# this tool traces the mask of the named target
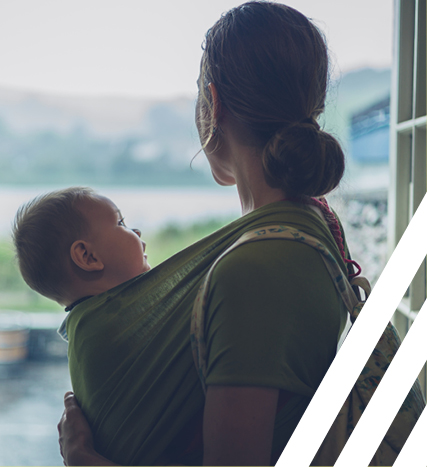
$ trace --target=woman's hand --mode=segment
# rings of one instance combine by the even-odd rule
[[[279,393],[278,389],[264,387],[214,386],[208,386],[205,405],[203,425],[204,465],[217,466],[226,465],[231,466],[235,465],[240,466],[262,466],[271,465],[271,456],[274,425]]]
[[[67,392],[64,397],[64,401],[65,409],[58,425],[60,450],[65,465],[69,466],[88,465],[116,465],[106,459],[95,451],[93,441],[93,436],[91,430],[87,421],[77,402],[76,398],[72,392]]]

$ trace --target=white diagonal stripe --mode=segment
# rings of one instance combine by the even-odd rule
[[[394,358],[380,384],[373,396],[336,463],[335,467],[356,467],[368,465],[386,433],[427,359],[427,311],[427,301],[426,301],[406,336],[398,352]]]
[[[280,458],[277,465],[300,467],[308,467],[311,462],[366,362],[414,276],[427,252],[427,197],[425,196],[395,250],[390,258],[361,313],[333,362]]]
[[[422,414],[416,425],[412,431],[410,436],[406,442],[398,457],[392,467],[423,467],[427,466],[427,444],[426,440],[427,428],[427,410],[424,409]]]

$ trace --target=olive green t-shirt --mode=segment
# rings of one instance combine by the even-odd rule
[[[221,260],[216,267],[212,277],[206,321],[207,368],[206,385],[234,385],[271,387],[289,391],[296,394],[276,416],[273,452],[282,451],[334,357],[340,335],[346,323],[347,313],[319,253],[308,245],[281,239],[272,239],[245,244],[235,249]],[[315,219],[305,230],[325,244],[333,242],[332,235]],[[337,249],[330,252],[341,262]]]

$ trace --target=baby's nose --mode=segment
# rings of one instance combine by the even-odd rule
[[[138,229],[132,229],[134,233],[135,232],[140,238],[141,236],[141,231]]]

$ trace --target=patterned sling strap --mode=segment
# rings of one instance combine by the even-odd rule
[[[222,258],[241,245],[249,242],[273,239],[283,239],[307,244],[317,250],[321,255],[333,281],[336,288],[344,301],[346,308],[352,312],[351,320],[355,320],[361,307],[358,307],[359,301],[352,288],[352,285],[357,285],[364,289],[366,295],[369,295],[371,289],[368,281],[364,278],[359,276],[351,280],[351,284],[346,278],[337,262],[331,253],[315,238],[301,231],[291,227],[282,225],[274,225],[244,233],[233,245],[232,245],[218,257],[208,272],[200,288],[193,307],[191,323],[191,341],[193,356],[204,391],[206,390],[205,384],[206,368],[206,345],[204,335],[204,320],[208,297],[211,278],[216,265],[220,262]]]
[[[357,286],[363,289],[367,299],[371,290],[368,280],[362,276],[354,277],[349,281],[330,252],[315,238],[301,231],[288,226],[274,225],[245,233],[217,259],[208,272],[200,288],[194,304],[191,322],[191,341],[193,356],[203,389],[206,393],[205,379],[206,375],[206,344],[204,334],[204,318],[207,306],[210,282],[214,268],[222,258],[239,246],[248,242],[272,239],[283,239],[307,244],[319,252],[334,284],[349,312],[351,323],[356,320],[365,302],[358,299],[351,286]],[[358,378],[351,392],[336,418],[332,426],[314,459],[312,465],[334,465],[340,453],[385,373],[401,343],[397,331],[389,322]],[[414,384],[378,449],[370,465],[392,465],[425,407],[425,402],[418,379]]]

